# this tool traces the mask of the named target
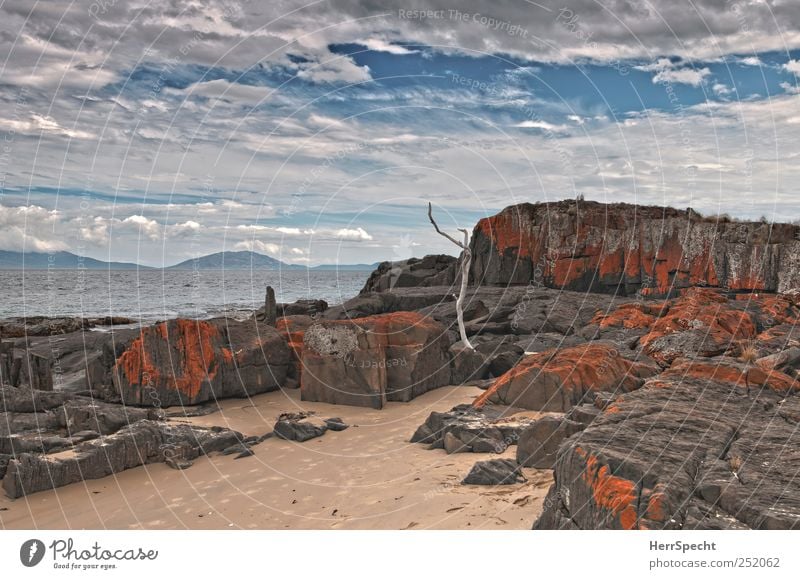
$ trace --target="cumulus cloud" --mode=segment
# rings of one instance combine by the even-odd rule
[[[361,227],[353,229],[346,229],[348,228],[339,229],[336,233],[336,237],[341,239],[363,241],[370,241],[374,238]]]
[[[654,84],[663,83],[685,84],[697,87],[703,83],[705,78],[711,74],[709,68],[705,67],[698,69],[689,68],[671,69],[660,71],[653,77],[652,81]]]
[[[800,75],[800,60],[791,59],[782,67],[787,71],[796,75]]]
[[[179,92],[188,97],[199,97],[213,99],[241,105],[256,106],[267,100],[270,94],[274,94],[275,89],[264,86],[254,86],[231,82],[224,79],[217,79],[193,84]]]
[[[58,212],[33,205],[13,207],[0,206],[0,250],[35,252],[48,252],[66,250],[68,245],[57,237],[54,227],[59,222],[59,216]]]
[[[258,253],[266,254],[274,257],[280,255],[281,251],[281,246],[277,244],[260,240],[245,240],[235,244],[234,249],[246,251],[252,251]]]

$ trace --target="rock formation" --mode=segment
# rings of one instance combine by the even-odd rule
[[[202,320],[176,319],[146,327],[129,335],[128,341],[114,342],[115,351],[110,351],[111,343],[107,344],[105,356],[97,362],[105,371],[104,377],[94,386],[97,393],[110,400],[119,400],[126,404],[165,407],[176,405],[189,405],[229,397],[242,397],[278,389],[284,383],[291,360],[290,349],[276,329],[266,324],[252,321],[240,322],[226,319]]]
[[[552,203],[524,204],[508,207],[497,215],[480,220],[474,230],[472,245],[473,256],[472,279],[474,284],[532,284],[561,289],[623,294],[670,295],[673,290],[693,286],[717,287],[737,291],[784,291],[800,287],[800,227],[786,224],[739,222],[700,217],[696,212],[669,208],[577,201],[562,201]]]
[[[301,393],[303,400],[380,408],[388,401],[408,401],[425,392],[450,383],[449,338],[445,328],[430,318],[411,312],[366,317],[353,320],[319,322],[309,327],[304,333],[302,358]]]
[[[457,258],[447,255],[429,255],[422,258],[411,258],[407,260],[391,262],[382,262],[372,273],[360,293],[382,292],[405,287],[451,286],[455,283]]]

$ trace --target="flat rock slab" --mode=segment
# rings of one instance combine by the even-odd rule
[[[520,471],[519,466],[516,461],[509,459],[492,459],[494,460],[481,461],[477,462],[463,480],[461,484],[468,485],[511,485],[525,482],[526,480]]]

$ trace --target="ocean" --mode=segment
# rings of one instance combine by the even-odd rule
[[[278,302],[292,302],[298,299],[324,299],[331,305],[341,303],[358,294],[370,273],[366,271],[326,271],[174,270],[110,271],[72,270],[0,270],[0,318],[28,316],[80,316],[87,317],[124,316],[143,321],[151,321],[177,317],[188,317],[201,319],[255,309],[263,305],[266,285],[273,285]]]

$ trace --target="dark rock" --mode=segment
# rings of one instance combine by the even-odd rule
[[[510,446],[516,444],[521,432],[533,422],[531,418],[518,418],[504,413],[508,410],[490,407],[478,409],[467,404],[458,406],[447,412],[432,412],[411,438],[412,444],[417,442],[428,444],[433,448],[444,448],[448,453],[457,452],[502,453]]]
[[[60,423],[68,432],[95,431],[105,435],[114,433],[124,427],[144,419],[157,419],[158,410],[123,406],[84,398],[78,398],[65,402],[57,414]]]
[[[250,448],[246,448],[246,449],[240,452],[234,459],[235,460],[248,457],[253,455],[256,453]]]
[[[593,404],[587,404],[582,404],[574,407],[567,413],[566,417],[570,420],[586,426],[590,425],[601,413],[601,410]]]
[[[324,419],[324,421],[328,428],[328,430],[335,431],[342,431],[348,429],[349,425],[343,422],[341,418],[336,417]]]
[[[521,466],[543,469],[550,469],[554,468],[557,450],[564,441],[584,428],[582,424],[563,418],[546,416],[536,421],[521,432],[517,446],[516,460]]]
[[[413,258],[404,261],[390,262],[382,262],[370,276],[361,292],[363,294],[371,292],[383,292],[392,290],[396,288],[413,287],[444,286],[450,286],[454,284],[457,271],[457,258],[447,255],[428,255],[421,259]]]
[[[558,450],[554,484],[535,529],[562,528],[566,519],[580,529],[637,528],[662,529],[729,528],[778,529],[800,528],[800,483],[795,475],[800,467],[797,424],[790,419],[794,414],[786,388],[795,384],[778,373],[746,376],[747,366],[724,360],[692,361],[649,380],[641,389],[622,395],[586,429],[567,440]]]
[[[302,299],[290,304],[278,304],[278,311],[282,317],[299,315],[306,316],[315,317],[325,312],[329,306],[326,301],[319,299]]]
[[[315,418],[309,413],[287,413],[280,416],[274,427],[273,432],[276,437],[286,440],[298,442],[303,442],[324,435],[328,428],[327,424],[323,421]]]
[[[17,388],[0,386],[0,397],[2,400],[2,406],[6,412],[17,412],[22,413],[37,412],[41,412],[54,409],[62,405],[68,400],[74,398],[70,394],[59,392],[48,392],[26,388]]]
[[[465,346],[461,341],[450,347],[451,365],[451,382],[454,384],[461,384],[484,379],[487,374],[489,363],[485,355],[479,351]]]
[[[241,438],[241,434],[221,428],[204,428],[183,424],[175,425],[142,420],[111,435],[81,443],[73,449],[62,453],[45,456],[27,453],[18,454],[10,460],[2,484],[7,496],[15,498],[81,481],[100,478],[148,463],[172,461],[177,465],[184,461],[190,461],[210,449],[216,449],[220,444],[228,445],[231,438]]]
[[[461,484],[470,485],[508,485],[522,483],[527,481],[519,470],[519,465],[514,461],[510,459],[494,459],[490,460],[477,462],[463,480]]]

